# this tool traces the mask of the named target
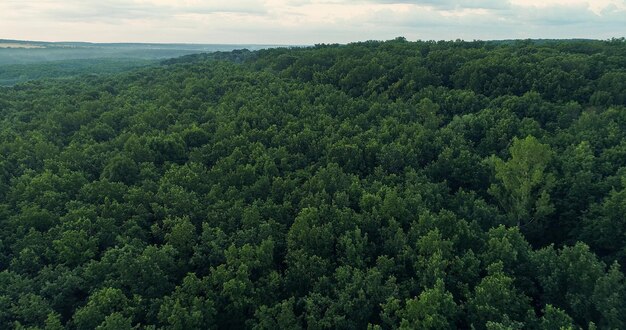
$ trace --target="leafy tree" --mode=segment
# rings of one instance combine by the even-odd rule
[[[33,293],[29,293],[21,296],[17,301],[13,303],[10,309],[15,318],[17,323],[23,326],[40,326],[44,324],[52,310],[48,302],[42,297]]]
[[[216,327],[215,322],[216,313],[215,304],[215,297],[212,291],[208,287],[206,280],[201,280],[192,273],[185,277],[181,286],[178,286],[175,291],[171,296],[166,297],[160,308],[158,316],[160,321],[165,324],[168,329],[207,329]]]
[[[295,306],[295,298],[290,298],[271,307],[261,306],[259,308],[255,313],[256,320],[253,329],[287,329],[294,330],[302,328],[299,317],[296,315],[294,310]]]
[[[553,153],[548,145],[542,144],[534,137],[529,136],[523,139],[514,138],[510,150],[511,157],[507,162],[495,157],[494,162],[495,176],[498,182],[491,185],[489,191],[498,201],[502,207],[509,215],[514,224],[523,227],[531,226],[539,222],[552,213],[554,208],[550,200],[550,190],[554,183],[554,177],[547,169]]]
[[[73,322],[78,329],[94,329],[99,326],[105,329],[112,326],[126,324],[122,317],[116,313],[121,312],[128,313],[130,305],[128,299],[120,289],[108,288],[103,288],[90,295],[87,305],[77,310],[73,318]]]
[[[605,267],[583,242],[571,247],[565,247],[559,251],[550,246],[536,252],[533,258],[537,268],[537,279],[543,293],[542,298],[545,303],[561,309],[570,316],[579,325],[584,325],[594,320],[601,320],[596,316],[599,311],[598,307],[592,298],[596,287],[603,277]],[[605,307],[612,306],[609,298]]]
[[[61,238],[52,242],[57,251],[59,260],[60,262],[71,266],[75,266],[83,263],[89,260],[95,256],[97,251],[97,243],[94,238],[90,237],[86,231],[82,230],[70,230],[63,232]]]
[[[175,248],[183,255],[187,255],[191,254],[195,244],[194,243],[196,239],[196,229],[187,217],[182,219],[172,219],[169,222],[171,226],[170,232],[165,235],[165,240]]]
[[[134,328],[131,325],[131,319],[125,317],[119,313],[116,312],[111,314],[106,317],[103,322],[94,329],[101,330],[130,330]]]
[[[139,169],[135,162],[131,159],[122,155],[118,155],[110,160],[103,170],[102,174],[102,178],[104,178],[114,182],[122,182],[126,184],[132,184],[137,178],[139,174]]]
[[[473,296],[468,301],[468,315],[472,326],[478,329],[488,329],[494,325],[489,326],[488,322],[497,322],[502,324],[506,324],[510,322],[521,322],[521,324],[531,321],[534,314],[530,305],[530,299],[522,293],[518,291],[514,284],[513,278],[505,275],[502,271],[502,263],[489,265],[489,275],[483,278],[474,290]]]
[[[545,329],[561,329],[565,330],[574,328],[573,320],[563,311],[548,304],[544,310],[544,314],[541,319],[541,327]]]
[[[444,285],[442,280],[438,280],[434,287],[424,291],[417,297],[407,301],[405,309],[399,313],[401,318],[400,329],[413,329],[417,328],[424,329],[456,329],[455,323],[459,310],[451,294],[444,289]]]
[[[612,328],[610,329],[622,328],[626,323],[626,311],[623,302],[626,297],[626,282],[618,264],[613,264],[605,275],[596,282],[592,299],[597,309],[602,316],[602,320],[597,324],[602,328]]]

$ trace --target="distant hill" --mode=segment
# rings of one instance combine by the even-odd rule
[[[0,39],[0,86],[9,86],[34,79],[53,78],[64,78],[78,76],[84,74],[105,74],[121,72],[158,63],[163,60],[174,59],[184,56],[205,54],[216,52],[230,52],[234,50],[248,50],[252,51],[269,48],[281,47],[280,45],[224,44],[176,44],[154,43],[100,43],[78,42],[48,42]]]
[[[145,43],[100,43],[78,42],[52,42],[32,41],[0,39],[0,65],[9,64],[26,64],[61,60],[117,58],[151,60],[164,59],[205,52],[228,51],[239,49],[259,50],[260,49],[281,47],[281,45],[228,44],[189,44]]]

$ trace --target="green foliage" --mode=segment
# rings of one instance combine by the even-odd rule
[[[104,329],[108,329],[115,325],[118,325],[126,323],[121,315],[117,314],[122,311],[126,311],[129,307],[129,301],[121,290],[112,288],[103,288],[90,295],[87,305],[77,310],[72,320],[77,329],[94,329],[97,327]]]
[[[123,316],[119,313],[113,313],[108,315],[104,320],[99,326],[94,329],[98,330],[132,330],[131,321],[130,319]]]
[[[514,285],[514,279],[505,275],[502,271],[502,264],[493,264],[488,267],[489,274],[475,287],[473,295],[468,301],[468,313],[469,319],[473,327],[477,329],[486,329],[501,328],[495,326],[496,322],[502,325],[513,324],[523,324],[532,321],[533,312],[530,303],[530,299],[517,290]]]
[[[184,57],[141,70],[109,76],[31,82],[0,90],[0,329],[414,329],[620,329],[626,327],[624,266],[626,262],[626,110],[623,97],[626,43],[612,41],[411,42],[401,38],[391,41],[219,53]]]
[[[50,58],[44,58],[34,61],[36,63],[10,63],[15,60],[5,58],[11,50],[2,49],[0,52],[0,86],[9,86],[37,79],[52,78],[69,78],[87,75],[97,75],[117,73],[148,66],[156,64],[154,60],[145,59],[117,58],[106,59],[102,58],[86,59],[61,59],[53,60]]]
[[[402,320],[400,326],[401,329],[456,329],[455,323],[459,310],[453,299],[453,297],[450,293],[445,291],[443,281],[438,280],[434,287],[424,291],[416,298],[407,301],[405,310],[399,313]]]
[[[161,321],[166,324],[168,329],[209,329],[215,327],[216,310],[214,301],[215,297],[211,291],[207,291],[207,285],[206,280],[200,280],[192,273],[185,277],[181,286],[177,287],[172,295],[165,297],[164,301],[160,308],[158,316]]]
[[[132,184],[136,179],[139,175],[139,169],[136,163],[130,158],[120,155],[111,159],[108,163],[104,168],[102,174],[102,178],[109,180],[113,182],[121,182],[127,184]]]
[[[498,158],[494,159],[495,177],[501,183],[490,186],[489,191],[512,218],[514,224],[521,226],[528,226],[540,221],[553,212],[554,208],[550,201],[549,191],[554,183],[554,176],[545,172],[553,153],[548,145],[542,144],[534,137],[529,136],[524,139],[514,138],[509,149],[511,158],[506,162]]]
[[[541,328],[546,329],[552,329],[567,330],[574,329],[573,321],[571,317],[561,310],[552,306],[553,305],[548,304],[544,310],[544,314],[541,319]]]

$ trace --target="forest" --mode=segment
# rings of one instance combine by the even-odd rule
[[[37,80],[0,88],[0,329],[477,329],[626,329],[626,40],[474,41],[408,41],[402,37],[391,40],[192,55],[121,73],[56,80]]]
[[[275,47],[271,45],[246,45],[196,44],[180,44],[120,43],[53,42],[10,40],[0,39],[0,86],[10,86],[32,80],[51,78],[71,78],[88,75],[103,75],[122,72],[155,64],[161,61],[186,55],[209,52],[224,51],[230,51],[241,48],[253,50]]]
[[[87,75],[102,75],[127,71],[138,68],[152,65],[158,63],[158,60],[112,58],[108,59],[76,59],[38,62],[37,63],[11,64],[0,65],[0,86],[10,86],[32,80],[52,78],[72,78]]]

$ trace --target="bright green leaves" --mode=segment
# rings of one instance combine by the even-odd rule
[[[452,294],[446,291],[442,280],[437,280],[436,284],[432,287],[422,292],[418,297],[408,300],[404,309],[398,313],[401,320],[400,325],[400,329],[456,329],[455,322],[460,311],[453,298]]]
[[[60,262],[71,266],[79,265],[89,260],[95,256],[97,252],[97,241],[94,237],[90,237],[86,231],[81,229],[82,230],[72,230],[64,231],[62,235],[59,239],[53,241],[53,245],[58,254],[58,258]]]
[[[131,319],[122,315],[120,312],[115,312],[105,317],[104,321],[97,327],[94,329],[99,330],[131,330],[135,328],[131,324]]]
[[[18,300],[13,302],[9,310],[13,313],[15,322],[14,326],[18,328],[31,325],[40,325],[45,323],[48,317],[53,311],[46,299],[36,294],[29,293],[21,296]],[[4,307],[2,303],[0,300],[0,307]]]
[[[548,304],[544,310],[544,314],[540,321],[541,329],[569,330],[574,330],[574,324],[572,318],[563,311],[549,304]]]
[[[165,298],[158,314],[158,318],[162,323],[167,325],[167,329],[177,330],[194,329],[210,329],[215,328],[215,318],[217,313],[215,304],[215,295],[211,290],[207,279],[199,279],[193,273],[188,275],[183,279],[183,283],[175,289],[173,293]]]
[[[534,137],[529,136],[524,139],[514,138],[510,150],[511,157],[507,162],[497,158],[493,159],[497,183],[492,184],[489,191],[497,200],[507,213],[514,224],[523,227],[533,225],[542,220],[554,211],[549,192],[554,183],[554,177],[548,170],[548,166],[551,160],[553,153],[548,145],[542,144]]]
[[[73,318],[73,322],[78,330],[94,329],[102,324],[102,329],[111,329],[111,325],[119,325],[123,322],[120,319],[121,314],[115,314],[113,313],[127,312],[130,303],[128,299],[120,289],[108,288],[103,288],[93,293],[89,298],[87,305],[77,310]]]
[[[193,251],[197,235],[195,227],[187,217],[185,217],[178,219],[170,219],[166,221],[168,226],[171,226],[170,232],[165,234],[165,238],[166,242],[172,245],[183,256],[189,256]]]
[[[293,297],[278,303],[270,307],[264,305],[259,307],[255,314],[256,323],[252,328],[256,330],[276,329],[295,330],[302,329],[301,320],[295,313],[294,309],[295,307],[295,300]]]
[[[502,270],[502,264],[499,263],[489,266],[489,274],[478,284],[474,290],[473,296],[468,300],[468,317],[472,325],[477,329],[487,329],[487,322],[509,323],[510,321],[523,322],[528,321],[534,314],[530,304],[530,299],[517,289],[514,285],[514,279],[504,274]]]

